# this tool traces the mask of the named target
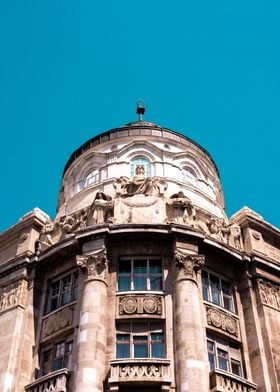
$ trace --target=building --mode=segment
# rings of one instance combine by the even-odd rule
[[[139,392],[162,391],[193,392],[222,391],[231,392],[280,391],[280,291],[279,286],[280,248],[280,231],[265,221],[255,212],[245,206],[229,219],[225,214],[222,188],[217,167],[208,152],[187,137],[142,119],[143,107],[138,107],[139,121],[106,132],[88,141],[72,154],[63,173],[56,217],[53,222],[42,210],[36,209],[21,218],[19,222],[0,235],[0,391],[5,392],[114,392]]]

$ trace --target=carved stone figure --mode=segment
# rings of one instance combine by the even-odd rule
[[[168,219],[168,221],[174,221],[180,223],[189,224],[193,226],[194,225],[195,215],[196,213],[195,208],[192,203],[190,199],[184,195],[185,194],[181,191],[177,193],[170,196],[170,200],[167,202],[170,207],[171,205],[171,211],[170,215],[171,215]]]
[[[142,195],[150,196],[163,195],[167,187],[166,183],[167,182],[163,180],[156,177],[153,178],[145,176],[145,170],[143,165],[137,165],[135,172],[135,176],[131,179],[125,177],[121,177],[115,181],[114,186],[116,190],[117,195],[123,194],[127,196],[131,196],[139,194],[144,194]]]
[[[94,200],[90,208],[90,223],[94,224],[98,224],[112,221],[113,213],[113,205],[112,198],[104,193],[102,192],[97,192],[95,196]]]
[[[229,245],[239,250],[241,250],[243,249],[241,236],[241,231],[240,226],[235,223],[233,223],[229,225]]]
[[[209,233],[215,237],[215,238],[219,239],[223,238],[221,236],[221,228],[222,228],[220,220],[216,218],[212,217],[208,223],[207,224],[209,231]]]
[[[39,240],[41,244],[46,244],[44,245],[52,246],[53,244],[52,238],[51,237],[54,230],[54,224],[51,222],[47,222],[41,231],[39,236]]]

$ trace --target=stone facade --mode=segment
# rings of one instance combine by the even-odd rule
[[[280,281],[279,277],[280,255],[280,231],[263,220],[261,216],[245,207],[229,219],[225,214],[223,196],[218,170],[210,155],[196,143],[184,136],[151,123],[140,121],[109,131],[90,140],[72,154],[64,170],[58,201],[58,213],[53,221],[38,208],[23,217],[18,223],[0,235],[0,391],[5,392],[75,392],[144,391],[209,392],[220,391],[231,392],[280,391]]]

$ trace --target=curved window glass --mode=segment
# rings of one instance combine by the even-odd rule
[[[151,166],[150,161],[143,157],[138,157],[131,160],[130,165],[130,175],[131,177],[135,176],[136,172],[136,167],[139,166],[143,166],[144,168],[144,173],[145,177],[150,177],[151,175]]]
[[[186,183],[196,187],[197,185],[197,177],[195,173],[191,168],[187,167],[186,167],[182,169],[182,181]]]
[[[99,170],[94,170],[91,172],[86,176],[84,186],[87,187],[98,182],[99,180]]]

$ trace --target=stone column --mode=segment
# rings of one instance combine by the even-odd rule
[[[194,255],[181,252],[177,249],[175,255],[175,261],[176,275],[174,287],[174,342],[176,383],[178,392],[207,392],[209,389],[209,374],[207,356],[207,348],[205,334],[205,328],[202,317],[202,301],[197,282],[197,272],[204,264],[204,255]]]
[[[103,392],[103,384],[105,377],[105,359],[106,337],[106,323],[107,301],[107,286],[108,266],[105,248],[103,248],[89,255],[77,256],[76,261],[85,271],[86,277],[84,282],[80,313],[80,323],[77,341],[77,350],[76,367],[74,385],[74,392]]]

